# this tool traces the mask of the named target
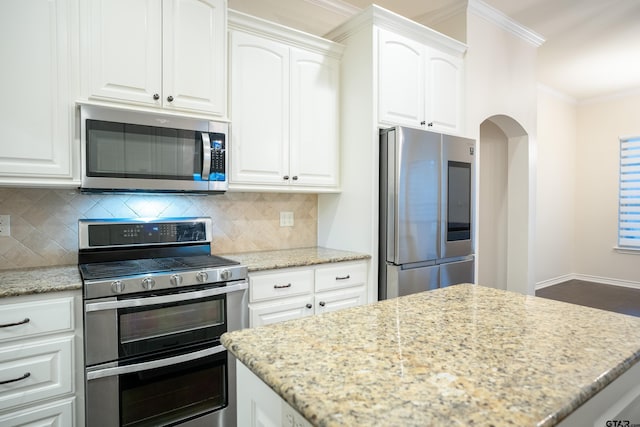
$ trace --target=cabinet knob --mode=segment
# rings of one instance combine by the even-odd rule
[[[156,93],[153,95],[153,99],[155,100],[158,100],[160,97],[158,93]]]
[[[298,180],[298,176],[293,176],[292,179],[293,180],[295,181]]]
[[[319,304],[321,307],[324,307],[326,303],[324,301],[320,301]]]
[[[167,101],[170,102],[172,102],[174,100],[173,95],[172,97],[171,95],[167,97]]]
[[[283,178],[283,180],[289,180],[289,176],[287,175],[286,174]]]
[[[308,303],[307,305],[306,303],[306,308],[309,309],[313,308],[312,307],[312,304]]]
[[[433,125],[433,122],[429,122],[427,126],[430,127],[434,126]]]
[[[426,121],[421,121],[420,124],[422,126],[424,126],[426,123]]]

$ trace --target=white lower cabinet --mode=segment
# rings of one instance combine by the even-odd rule
[[[250,298],[249,306],[250,320],[250,328],[287,320],[290,320],[365,304],[367,300],[367,261],[356,261],[354,262],[342,262],[308,267],[274,270],[253,273],[249,274]]]
[[[238,361],[237,366],[237,371],[238,393],[237,397],[238,407],[238,426],[251,427],[311,427],[312,425],[299,413],[278,395],[259,378],[254,374],[242,363]]]
[[[0,308],[0,426],[84,426],[83,411],[79,406],[82,398],[76,399],[82,392],[81,379],[75,368],[82,365],[81,351],[76,346],[79,330],[76,326],[76,319],[79,315],[80,294],[66,292],[3,298]]]

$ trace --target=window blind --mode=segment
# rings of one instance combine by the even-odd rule
[[[620,139],[620,178],[619,201],[619,222],[618,245],[621,247],[627,247],[640,248],[640,137]]]

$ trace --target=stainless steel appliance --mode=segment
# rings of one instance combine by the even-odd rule
[[[474,280],[474,227],[473,223],[474,189],[474,140],[401,126],[380,130],[380,174],[379,299],[385,299],[421,291]]]
[[[228,189],[227,171],[228,167],[227,151],[229,124],[207,120],[113,109],[82,104],[80,108],[81,159],[82,168],[81,187],[82,191],[106,191],[205,192],[220,192]]]
[[[86,412],[87,426],[153,426],[166,425],[227,427],[236,425],[235,359],[220,343],[220,337],[224,332],[248,327],[247,268],[229,259],[211,255],[211,218],[170,218],[147,220],[79,220],[79,269],[83,280]]]

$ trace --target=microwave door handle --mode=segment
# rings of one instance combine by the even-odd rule
[[[201,132],[202,142],[203,157],[202,172],[201,176],[203,180],[208,181],[209,179],[211,164],[211,144],[209,134],[206,132]]]
[[[220,353],[226,350],[222,344],[217,346],[194,352],[177,356],[129,365],[106,368],[94,371],[87,372],[87,380],[91,380],[119,375],[134,373],[152,369],[155,369],[178,364],[198,359]]]

